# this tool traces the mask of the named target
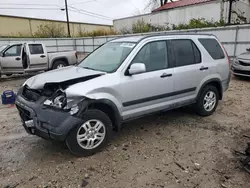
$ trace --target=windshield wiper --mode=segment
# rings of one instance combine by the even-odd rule
[[[80,67],[82,68],[92,70],[98,71],[98,70],[88,67]]]
[[[80,67],[86,69],[91,70],[107,73],[105,71],[99,70],[93,68],[87,67]]]

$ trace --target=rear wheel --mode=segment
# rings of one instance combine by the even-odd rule
[[[215,86],[211,85],[208,85],[203,88],[197,101],[195,105],[196,107],[196,111],[199,115],[203,116],[207,116],[212,115],[215,110],[216,110],[218,103],[219,98],[219,94],[218,90]]]
[[[56,60],[58,61],[55,61],[52,67],[52,69],[57,69],[62,68],[68,65],[63,61],[61,60]]]
[[[103,112],[99,110],[93,110],[89,110],[88,111],[84,113],[84,123],[74,128],[70,133],[66,140],[66,143],[69,149],[74,155],[81,156],[88,156],[93,154],[97,152],[106,145],[107,141],[111,134],[112,130],[112,124],[110,118]]]

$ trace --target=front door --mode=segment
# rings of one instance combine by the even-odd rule
[[[154,112],[168,107],[171,103],[171,99],[173,92],[173,68],[171,68],[168,60],[167,45],[166,41],[154,41],[146,44],[139,52],[134,59],[131,64],[136,63],[144,63],[146,68],[146,72],[139,74],[130,76],[128,75],[122,75],[121,79],[120,88],[122,92],[121,96],[122,100],[122,115],[124,120],[145,114]]]
[[[0,62],[3,75],[4,74],[22,73],[24,72],[22,60],[22,56],[23,46],[22,44],[17,44],[11,46],[3,52],[3,56],[1,57],[0,58]]]
[[[27,68],[24,70],[27,72],[37,70],[44,70],[48,68],[48,60],[47,53],[45,49],[42,44],[37,44],[33,43],[35,44],[26,44],[26,51],[28,55],[29,59]]]

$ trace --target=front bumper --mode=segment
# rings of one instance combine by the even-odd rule
[[[51,139],[61,141],[65,141],[68,134],[74,127],[84,122],[81,118],[72,116],[69,112],[66,112],[45,107],[43,105],[45,98],[41,97],[38,101],[34,102],[29,101],[24,98],[21,94],[17,94],[16,105],[19,112],[23,125],[25,129],[29,134],[36,135],[45,139]],[[27,125],[27,121],[33,120],[33,126]]]
[[[233,64],[231,67],[231,71],[233,75],[239,76],[250,77],[250,66],[245,66]]]

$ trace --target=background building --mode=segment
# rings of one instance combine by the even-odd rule
[[[26,37],[32,37],[38,30],[39,26],[46,24],[52,24],[63,29],[65,34],[67,35],[67,23],[64,21],[52,20],[48,20],[32,18],[23,17],[15,16],[0,15],[0,37],[11,37],[15,36]],[[70,22],[71,35],[74,36],[78,36],[80,31],[81,32],[91,32],[99,29],[103,29],[107,30],[112,29],[113,25],[107,25],[84,23],[74,22]]]
[[[221,0],[179,0],[181,1],[176,1],[168,3],[157,9],[148,14],[130,17],[114,20],[114,28],[120,31],[124,29],[131,30],[134,23],[140,20],[144,20],[147,23],[157,26],[167,26],[171,27],[173,25],[183,24],[187,24],[192,18],[196,19],[203,18],[208,21],[218,21],[222,20],[226,22],[228,21],[229,9],[229,2],[225,2]],[[233,2],[232,7],[232,12],[231,23],[250,23],[250,0],[241,0]]]

